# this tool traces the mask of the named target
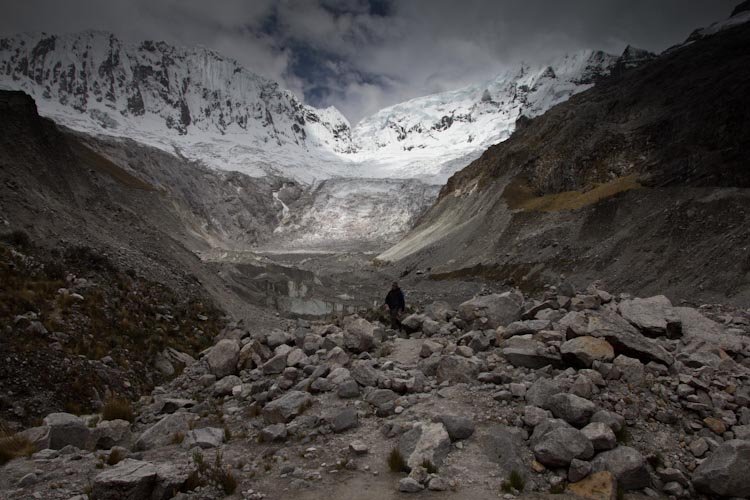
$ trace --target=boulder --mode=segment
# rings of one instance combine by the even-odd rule
[[[637,298],[622,301],[619,305],[619,311],[623,318],[635,326],[646,335],[657,336],[666,336],[670,338],[679,338],[682,334],[682,323],[680,318],[674,311],[670,300],[662,295],[646,298]]]
[[[346,322],[343,334],[344,347],[354,353],[360,353],[369,351],[374,346],[374,328],[372,324],[363,318],[357,318]]]
[[[351,376],[359,385],[366,387],[376,387],[378,384],[379,373],[373,366],[372,361],[358,360],[353,362],[351,370]]]
[[[356,410],[352,408],[348,408],[339,412],[334,416],[330,420],[331,429],[336,433],[340,433],[358,426],[358,415]]]
[[[223,339],[211,348],[206,357],[210,372],[220,379],[221,378],[235,373],[239,359],[240,347],[237,341],[229,339]]]
[[[282,423],[270,425],[262,429],[260,434],[260,438],[262,442],[280,442],[285,440],[287,436],[287,432],[286,425]]]
[[[159,421],[144,431],[138,438],[135,443],[135,450],[147,450],[172,444],[175,440],[176,436],[181,435],[184,437],[190,429],[190,423],[194,420],[195,416],[184,412],[180,412],[165,416]]]
[[[130,428],[130,423],[126,420],[108,420],[100,421],[95,428],[91,429],[89,441],[86,449],[109,449],[115,446],[121,446],[129,449],[132,444],[132,434]]]
[[[606,340],[599,338],[588,336],[583,336],[574,338],[563,343],[560,348],[563,360],[567,363],[579,367],[590,368],[594,361],[609,362],[614,359],[614,349]]]
[[[618,314],[605,308],[589,314],[588,319],[588,332],[591,336],[603,338],[613,346],[616,354],[623,354],[627,356],[636,358],[644,362],[653,361],[670,367],[674,362],[673,356],[654,340],[643,336],[628,322]]]
[[[442,324],[437,321],[433,320],[429,318],[425,318],[421,325],[422,331],[426,337],[431,337],[440,333],[442,326]]]
[[[604,451],[612,449],[617,446],[617,440],[613,431],[606,423],[600,422],[591,422],[580,430],[591,442],[595,451]]]
[[[97,475],[94,480],[91,497],[95,500],[141,500],[151,498],[157,479],[157,467],[150,463],[138,460],[125,459],[113,467]]]
[[[309,358],[303,350],[299,348],[293,348],[287,355],[287,359],[286,359],[288,367],[303,367],[309,364]]]
[[[523,321],[519,321],[511,323],[503,330],[502,337],[506,339],[516,336],[521,335],[534,334],[540,331],[550,329],[551,327],[551,322],[547,320],[527,320]]]
[[[445,427],[452,442],[469,438],[475,431],[475,425],[473,421],[466,417],[451,415],[442,415],[435,418],[435,421],[441,422]]]
[[[573,394],[561,393],[550,397],[545,408],[550,410],[556,418],[562,419],[574,426],[582,427],[588,423],[595,412],[597,408],[593,402]]]
[[[611,428],[613,432],[619,432],[625,425],[625,419],[620,415],[614,412],[606,410],[600,410],[595,413],[592,417],[590,421],[593,422],[600,422],[604,423]]]
[[[614,475],[607,471],[602,471],[590,475],[584,479],[570,484],[566,487],[568,492],[578,497],[590,500],[616,500],[618,488],[616,479]]]
[[[214,396],[217,397],[231,395],[234,387],[242,384],[242,380],[238,376],[234,375],[230,375],[222,378],[215,383],[212,391]]]
[[[308,393],[300,391],[290,391],[279,398],[267,404],[262,411],[262,415],[266,423],[270,424],[281,423],[288,423],[312,404],[312,398]]]
[[[224,441],[224,432],[222,428],[206,427],[192,430],[187,433],[183,442],[183,447],[190,448],[197,446],[204,449],[219,447]]]
[[[594,449],[588,438],[579,430],[569,427],[560,427],[547,433],[533,445],[532,450],[537,460],[546,466],[551,467],[567,467],[574,458],[587,460],[594,456]]]
[[[288,353],[281,352],[281,353],[275,355],[270,359],[262,365],[262,370],[264,374],[268,375],[281,373],[287,366],[287,359]]]
[[[401,320],[401,324],[407,331],[411,332],[415,332],[420,330],[425,319],[427,319],[425,315],[419,314],[412,314],[407,316]]]
[[[644,380],[645,372],[644,365],[637,359],[622,355],[618,355],[613,362],[613,366],[617,368],[621,374],[621,378],[627,382],[633,384],[639,384]]]
[[[502,353],[506,360],[515,366],[537,369],[550,365],[557,368],[562,367],[562,360],[559,354],[554,350],[549,348],[540,342],[530,339],[518,337],[514,337],[503,343]]]
[[[425,358],[429,357],[434,354],[438,354],[442,351],[443,345],[439,343],[429,340],[423,342],[420,352],[420,357]]]
[[[448,321],[453,312],[451,306],[446,302],[441,301],[437,301],[433,303],[426,306],[424,311],[426,316],[431,319],[435,321],[444,322]]]
[[[651,481],[644,457],[636,449],[625,446],[620,446],[612,450],[603,452],[597,455],[592,461],[592,470],[596,472],[605,471],[611,472],[616,478],[619,485],[626,490],[635,490],[644,488],[650,486]]]
[[[526,402],[531,406],[535,406],[541,408],[547,408],[547,404],[550,398],[555,395],[562,392],[562,388],[559,382],[551,379],[539,378],[527,389],[525,396]]]
[[[694,470],[692,478],[693,484],[697,490],[710,495],[745,498],[750,497],[750,441],[744,440],[730,440],[722,444]]]
[[[476,358],[467,358],[455,355],[441,356],[437,366],[436,374],[438,383],[442,383],[448,381],[454,384],[461,383],[472,383],[479,372],[481,364]]]
[[[424,486],[414,479],[410,477],[406,477],[399,481],[399,491],[406,493],[416,493],[422,491],[424,488]]]
[[[44,423],[49,429],[49,448],[54,449],[61,449],[66,446],[71,445],[80,449],[85,449],[89,440],[90,430],[80,418],[74,415],[67,413],[53,413],[44,418]]]
[[[523,478],[527,478],[527,466],[525,463],[525,455],[528,454],[523,434],[519,429],[504,425],[496,424],[485,430],[475,438],[482,450],[489,460],[498,465],[500,470],[499,472],[506,477],[514,471],[520,474]]]
[[[493,329],[498,327],[507,325],[515,321],[520,320],[524,301],[522,295],[517,292],[506,292],[502,294],[492,294],[475,297],[461,304],[458,309],[458,314],[460,318],[468,323],[481,319],[487,320],[483,327]]]
[[[349,379],[339,384],[337,388],[337,394],[340,398],[345,399],[355,398],[359,396],[360,392],[359,385],[353,379]]]
[[[398,448],[407,465],[411,469],[421,465],[425,460],[430,462],[438,468],[450,450],[451,441],[445,426],[441,423],[422,422],[414,425],[412,429],[403,434],[399,440]]]

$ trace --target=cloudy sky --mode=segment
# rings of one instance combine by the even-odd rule
[[[155,39],[183,45],[205,45],[238,60],[252,70],[280,82],[315,106],[336,105],[353,123],[376,110],[407,99],[489,79],[516,62],[544,63],[559,55],[584,48],[596,48],[619,54],[628,43],[657,52],[684,40],[693,29],[727,17],[738,0],[276,0],[3,0],[0,34],[7,35],[25,31],[72,32],[90,29],[109,30],[128,42]]]

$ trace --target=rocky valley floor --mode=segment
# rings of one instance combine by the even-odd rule
[[[78,499],[345,498],[513,498],[744,498],[750,495],[750,391],[750,311],[713,305],[694,308],[673,306],[665,297],[636,298],[608,293],[594,285],[582,291],[564,283],[533,299],[514,290],[465,296],[462,303],[423,302],[403,322],[408,335],[355,315],[333,322],[278,319],[277,324],[261,328],[243,322],[229,324],[208,348],[177,376],[140,399],[132,410],[111,404],[92,415],[49,414],[41,424],[0,440],[3,462],[0,484],[0,498]]]

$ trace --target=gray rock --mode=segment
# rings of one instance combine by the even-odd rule
[[[312,398],[308,393],[300,391],[290,391],[279,398],[267,404],[262,411],[262,415],[266,423],[270,424],[281,423],[288,423],[312,404]]]
[[[594,361],[611,362],[614,358],[614,349],[606,340],[599,338],[588,336],[581,336],[567,341],[562,344],[560,348],[563,360],[574,366],[590,368]]]
[[[442,356],[437,366],[436,375],[439,384],[449,380],[452,384],[462,383],[470,383],[474,381],[480,369],[481,363],[475,358],[467,358],[455,355],[449,355],[447,356]]]
[[[354,440],[349,445],[349,449],[353,454],[358,455],[364,455],[369,452],[369,448],[363,441],[359,440]]]
[[[475,432],[475,425],[473,421],[466,417],[451,415],[442,415],[435,418],[435,421],[443,423],[447,431],[451,441],[463,440],[468,438]]]
[[[472,299],[461,304],[458,309],[458,313],[460,318],[468,323],[473,322],[482,318],[486,320],[484,327],[488,329],[493,329],[499,326],[504,326],[520,319],[524,300],[522,294],[515,292],[506,292],[502,294],[493,294],[475,297]]]
[[[173,398],[166,398],[162,400],[162,406],[158,413],[167,414],[175,413],[178,410],[182,408],[190,408],[196,405],[197,401],[191,399]]]
[[[105,420],[98,423],[96,427],[91,430],[87,449],[109,449],[115,446],[121,446],[129,449],[132,444],[132,435],[129,422],[124,420]]]
[[[358,415],[356,410],[352,408],[349,408],[339,412],[331,419],[330,424],[333,432],[338,433],[354,428],[358,426]]]
[[[620,314],[629,322],[635,326],[645,334],[656,336],[662,336],[666,335],[669,338],[679,338],[682,334],[682,323],[680,318],[674,311],[671,303],[667,297],[660,295],[644,299],[638,298],[622,301],[619,305]]]
[[[600,422],[604,423],[610,427],[614,433],[620,432],[620,431],[625,425],[625,419],[620,415],[611,411],[603,410],[595,412],[590,421],[593,422]]]
[[[429,318],[425,318],[421,326],[422,331],[426,337],[431,337],[440,333],[442,326],[442,324],[437,321],[433,320]]]
[[[542,408],[546,408],[550,398],[555,395],[562,392],[562,389],[559,382],[549,379],[539,378],[527,389],[525,396],[526,401],[530,406],[534,406]]]
[[[523,417],[524,424],[530,427],[535,427],[551,416],[550,412],[539,407],[529,405],[524,407]]]
[[[626,320],[616,313],[605,308],[598,311],[590,313],[588,317],[588,333],[593,336],[603,338],[612,345],[616,353],[636,358],[644,362],[652,361],[671,366],[674,362],[674,357],[655,341],[643,336]]]
[[[706,454],[709,449],[709,445],[707,441],[702,437],[698,437],[691,442],[689,446],[689,449],[694,456],[699,458]]]
[[[112,468],[101,473],[95,477],[92,490],[92,500],[141,500],[150,498],[155,486],[157,478],[157,469],[152,463],[131,459],[125,459]]]
[[[426,460],[430,462],[436,466],[440,466],[450,450],[451,441],[445,426],[441,423],[434,423],[422,422],[414,425],[412,429],[403,434],[399,440],[398,448],[407,465],[410,469],[419,466]]]
[[[479,444],[482,450],[489,460],[498,465],[501,473],[506,476],[513,471],[520,473],[523,478],[527,478],[527,473],[528,467],[525,463],[525,455],[528,454],[523,436],[520,430],[515,428],[503,425],[493,425],[479,434],[475,439]]]
[[[612,449],[617,446],[617,440],[615,435],[611,428],[606,423],[600,422],[592,422],[580,430],[593,444],[595,451],[604,451]]]
[[[644,380],[645,374],[645,369],[643,364],[637,359],[628,357],[623,355],[619,355],[615,359],[612,365],[620,371],[622,379],[629,383],[635,384],[639,384]]]
[[[729,497],[750,498],[750,441],[742,440],[730,440],[722,444],[706,459],[695,469],[692,478],[696,490],[709,494]]]
[[[66,446],[71,445],[80,449],[85,449],[89,440],[90,430],[79,417],[68,413],[53,413],[44,418],[44,423],[49,429],[49,448],[54,449],[61,449]]]
[[[410,332],[415,332],[421,329],[423,323],[427,316],[420,314],[412,314],[407,316],[401,320],[401,325],[405,328]]]
[[[427,358],[434,354],[438,354],[443,350],[443,345],[439,343],[429,340],[423,342],[420,352],[420,357]]]
[[[506,339],[519,335],[535,334],[536,333],[543,330],[547,330],[551,328],[551,322],[547,320],[527,320],[523,321],[517,321],[510,324],[503,331],[502,337]]]
[[[580,427],[586,425],[597,409],[595,404],[588,400],[572,394],[563,393],[552,396],[547,402],[546,408],[550,410],[556,418],[561,418],[572,425]]]
[[[424,486],[414,479],[410,477],[406,477],[399,481],[399,491],[406,493],[414,493],[422,491],[424,488]]]
[[[398,394],[391,390],[387,389],[376,389],[366,394],[365,401],[369,403],[376,408],[376,414],[380,416],[384,416],[392,414],[395,409],[395,405],[394,401],[398,398]]]
[[[359,386],[356,381],[350,379],[345,381],[338,385],[337,391],[337,395],[341,398],[346,399],[355,398],[360,395],[360,391]]]
[[[356,318],[345,323],[343,336],[344,346],[349,350],[356,353],[368,352],[374,345],[374,328],[372,324],[363,318]]]
[[[239,361],[240,347],[237,341],[229,339],[223,339],[211,348],[206,357],[210,372],[220,379],[221,378],[236,373],[238,361]]]
[[[292,367],[303,367],[309,364],[309,358],[303,350],[299,348],[293,348],[287,355],[287,366]]]
[[[585,478],[590,474],[592,467],[590,462],[577,459],[573,459],[570,463],[568,474],[568,480],[573,483],[580,481]]]
[[[585,435],[579,430],[569,427],[560,427],[547,433],[533,445],[532,450],[537,460],[544,465],[551,467],[567,467],[574,458],[587,460],[594,456],[594,449],[591,443]]]
[[[554,350],[549,348],[542,343],[532,339],[518,337],[514,337],[503,343],[502,353],[506,360],[515,366],[537,369],[550,365],[554,367],[562,367],[562,360],[559,354]]]
[[[135,443],[135,450],[147,450],[168,445],[174,443],[176,435],[180,434],[184,437],[190,429],[190,423],[195,419],[194,415],[188,413],[180,412],[165,416],[159,421],[144,431],[138,438]]]
[[[289,344],[294,340],[292,335],[286,331],[278,330],[273,330],[267,335],[266,339],[266,343],[270,349],[274,349],[279,346]]]
[[[287,359],[288,353],[283,353],[283,352],[275,355],[270,359],[262,365],[262,369],[263,373],[268,375],[273,374],[277,374],[282,373],[287,366]]]
[[[285,440],[287,436],[287,429],[285,424],[280,423],[268,426],[262,429],[260,434],[262,442],[280,442]]]
[[[195,446],[205,449],[218,447],[224,442],[224,433],[223,429],[219,428],[206,427],[192,430],[187,433],[183,442],[183,448],[191,448]]]
[[[447,322],[453,311],[451,307],[447,302],[441,301],[437,301],[433,303],[426,306],[424,310],[426,316],[433,320],[441,322]]]
[[[22,437],[29,441],[32,445],[35,451],[50,449],[50,428],[45,425],[42,426],[32,427],[17,433]]]
[[[650,486],[651,481],[644,457],[635,449],[627,446],[620,446],[612,450],[603,452],[597,455],[592,461],[592,471],[596,472],[605,471],[609,471],[616,477],[618,484],[626,490],[635,490],[644,488]]]
[[[242,380],[238,376],[234,375],[230,375],[222,378],[215,383],[212,392],[215,397],[230,395],[234,387],[242,384]]]
[[[151,497],[152,500],[165,500],[173,497],[176,492],[184,490],[194,469],[182,467],[172,463],[155,463],[157,476],[155,485]]]
[[[359,384],[365,387],[376,387],[378,384],[378,371],[373,366],[371,361],[358,360],[353,362],[351,372],[352,378]]]
[[[39,478],[36,473],[32,473],[25,474],[18,482],[18,487],[23,488],[27,488],[32,486],[38,482]]]
[[[346,366],[349,362],[349,356],[340,346],[335,346],[330,350],[326,356],[326,362],[330,367],[339,366]]]

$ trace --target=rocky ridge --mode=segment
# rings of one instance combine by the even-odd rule
[[[23,431],[14,438],[33,448],[31,458],[16,458],[5,465],[0,487],[7,498],[69,498],[87,491],[95,498],[274,498],[330,492],[366,480],[379,496],[390,492],[453,491],[485,498],[565,491],[587,498],[612,498],[633,491],[672,498],[746,497],[750,489],[746,458],[750,448],[750,396],[747,392],[750,352],[750,311],[673,306],[664,296],[641,298],[610,294],[594,284],[579,292],[565,283],[532,300],[516,290],[477,296],[454,308],[445,303],[428,304],[402,321],[409,334],[396,332],[357,316],[345,317],[339,324],[299,321],[290,327],[258,331],[239,323],[229,325],[210,348],[176,378],[138,402],[135,423],[65,414],[50,414],[41,426]],[[279,478],[288,480],[279,492]]]

